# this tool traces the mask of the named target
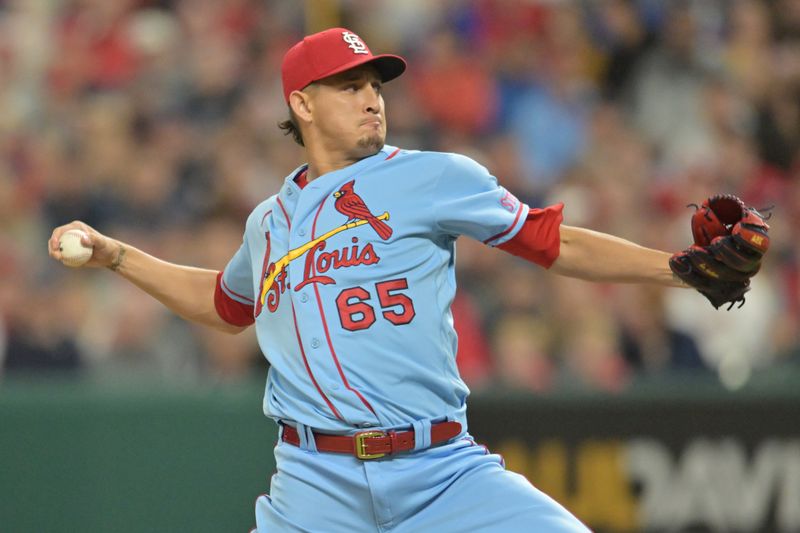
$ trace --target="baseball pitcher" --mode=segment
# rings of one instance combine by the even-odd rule
[[[288,174],[279,192],[256,207],[246,222],[241,246],[222,272],[169,264],[76,221],[55,229],[49,243],[51,256],[61,259],[57,240],[67,229],[82,228],[94,250],[88,265],[106,267],[134,283],[184,318],[234,333],[252,325],[270,365],[263,402],[264,413],[279,424],[279,441],[275,449],[277,468],[268,493],[256,499],[257,532],[424,532],[499,531],[582,532],[588,529],[564,508],[519,475],[505,469],[502,459],[475,442],[467,431],[467,388],[459,376],[455,359],[457,341],[450,308],[455,292],[455,241],[462,234],[525,259],[556,273],[593,281],[644,282],[697,288],[717,306],[741,301],[768,243],[766,224],[757,213],[731,199],[708,201],[698,210],[696,226],[706,228],[697,243],[677,254],[648,249],[615,237],[562,224],[562,204],[532,210],[499,184],[486,168],[462,155],[411,150],[385,145],[387,126],[381,86],[404,72],[406,61],[396,55],[374,55],[358,36],[345,28],[333,28],[304,38],[286,53],[282,67],[283,93],[290,115],[282,127],[304,146],[307,162]]]

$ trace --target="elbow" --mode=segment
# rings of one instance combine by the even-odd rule
[[[583,269],[576,266],[570,263],[570,260],[561,255],[551,266],[548,270],[553,273],[558,275],[589,281],[594,281],[595,279]]]
[[[237,335],[245,331],[249,326],[236,326],[226,323],[216,325],[215,329],[224,333],[233,335]]]
[[[245,331],[253,322],[242,322],[238,324],[231,323],[223,318],[214,310],[200,315],[188,316],[182,314],[183,319],[202,325],[224,333],[235,335]]]

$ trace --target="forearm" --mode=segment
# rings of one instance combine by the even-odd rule
[[[153,297],[182,318],[231,333],[237,333],[245,329],[227,323],[219,317],[214,304],[217,271],[174,264],[161,260],[127,244],[117,242],[114,243],[122,248],[114,255],[114,271]]]
[[[621,238],[587,229],[561,225],[560,230],[560,250],[559,255],[550,270],[562,275],[591,281],[640,283],[644,282],[676,287],[686,287],[684,283],[673,274],[669,267],[670,253],[644,247]]]

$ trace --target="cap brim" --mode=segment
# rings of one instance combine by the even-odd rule
[[[367,62],[375,66],[381,76],[382,82],[387,82],[400,76],[406,69],[406,62],[402,57],[389,54],[383,54],[374,57],[371,61]]]
[[[317,81],[346,71],[364,65],[369,64],[374,65],[383,82],[387,82],[400,76],[406,69],[406,61],[401,57],[396,55],[386,54],[383,54],[365,58],[360,58],[337,68],[321,76],[313,81]]]

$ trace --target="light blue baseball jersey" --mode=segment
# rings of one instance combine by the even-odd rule
[[[457,344],[450,307],[455,294],[455,240],[463,234],[494,247],[513,238],[523,225],[529,208],[502,187],[485,168],[469,158],[454,154],[402,150],[386,145],[378,153],[345,168],[321,176],[301,188],[294,179],[305,167],[290,173],[278,194],[261,203],[249,216],[242,244],[223,272],[220,286],[228,298],[253,308],[258,341],[271,366],[266,385],[263,412],[274,419],[299,423],[322,431],[347,433],[357,428],[405,426],[416,420],[449,417],[466,427],[465,412],[468,389],[458,374],[455,356]]]
[[[330,532],[335,531],[550,531],[587,533],[588,529],[558,504],[518,475],[504,469],[501,458],[476,445],[465,431],[467,387],[459,377],[455,359],[457,344],[450,307],[455,294],[455,240],[462,234],[547,266],[557,257],[560,206],[533,214],[478,163],[456,154],[407,151],[385,146],[380,152],[346,168],[323,175],[302,187],[296,182],[304,166],[289,175],[279,193],[259,205],[248,219],[242,245],[219,277],[216,300],[222,318],[244,325],[254,321],[260,346],[271,364],[264,401],[265,414],[296,427],[300,445],[279,441],[275,449],[277,468],[267,493],[256,499],[256,531]],[[363,461],[350,454],[317,453],[315,432],[351,434],[363,427],[395,428],[415,428],[415,451],[390,456],[389,460]],[[460,422],[464,431],[453,441],[429,448],[431,422],[445,417]]]

